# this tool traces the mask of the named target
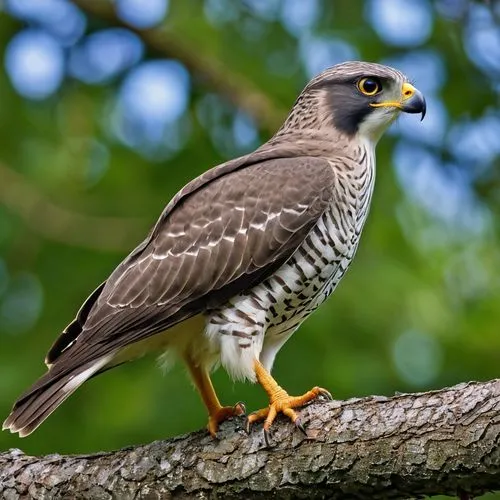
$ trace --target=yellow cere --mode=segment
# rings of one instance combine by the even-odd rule
[[[395,101],[386,101],[378,103],[371,103],[370,106],[375,107],[396,107],[402,110],[403,102],[409,99],[414,95],[416,90],[414,86],[407,82],[402,84],[401,95],[401,102]]]

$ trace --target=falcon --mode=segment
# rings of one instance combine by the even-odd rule
[[[354,257],[370,205],[375,179],[375,146],[385,130],[401,112],[426,114],[425,99],[401,72],[386,66],[364,62],[347,62],[329,68],[310,81],[299,96],[283,125],[270,140],[253,152],[210,169],[183,187],[170,201],[145,240],[120,263],[107,280],[89,296],[74,319],[54,343],[46,357],[47,372],[17,400],[3,427],[23,437],[31,433],[67,398],[89,378],[152,351],[173,354],[185,364],[208,412],[208,430],[214,437],[222,420],[244,413],[244,405],[221,406],[209,374],[221,364],[232,378],[258,382],[269,396],[269,406],[248,416],[248,424],[263,420],[266,435],[279,412],[304,429],[295,409],[320,396],[331,397],[327,391],[317,386],[299,397],[290,396],[270,374],[276,354],[301,324],[335,289]]]

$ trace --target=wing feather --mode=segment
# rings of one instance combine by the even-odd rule
[[[205,181],[196,180],[178,194],[168,206],[146,240],[119,266],[84,310],[85,315],[78,319],[80,331],[78,336],[74,325],[71,336],[72,344],[66,348],[59,342],[57,350],[51,351],[50,359],[59,373],[66,372],[125,346],[159,332],[206,309],[220,306],[233,296],[263,280],[282,265],[300,245],[333,198],[336,182],[334,171],[326,159],[311,157],[274,158],[244,167],[237,163],[237,167],[217,176],[212,172],[205,174]]]

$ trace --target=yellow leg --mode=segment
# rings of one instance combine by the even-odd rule
[[[315,387],[301,396],[295,397],[290,395],[281,387],[278,384],[270,374],[257,359],[254,363],[254,368],[257,379],[260,384],[268,394],[270,403],[268,407],[254,412],[248,416],[247,423],[247,430],[253,422],[264,420],[264,430],[267,438],[267,434],[278,413],[282,413],[288,417],[300,430],[305,431],[296,412],[292,409],[302,406],[320,396],[324,397],[331,400],[332,396],[327,390],[319,387]]]
[[[223,407],[220,403],[215,391],[209,375],[205,369],[195,364],[189,357],[186,362],[193,381],[208,411],[209,417],[207,428],[211,435],[215,437],[220,423],[234,416],[245,415],[245,405],[240,401],[233,406],[227,406]]]

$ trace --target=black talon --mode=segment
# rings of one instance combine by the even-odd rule
[[[238,408],[242,411],[241,416],[246,416],[246,406],[244,402],[240,401],[234,405],[234,409],[236,410]]]
[[[270,434],[268,430],[264,429],[263,431],[264,435],[264,439],[267,447],[269,448],[271,447],[270,440]]]
[[[321,390],[319,394],[319,396],[323,398],[328,401],[333,401],[333,398],[330,392],[326,390]]]
[[[296,422],[295,420],[295,426],[306,436],[307,436],[307,432],[305,427],[300,418],[297,418]]]

